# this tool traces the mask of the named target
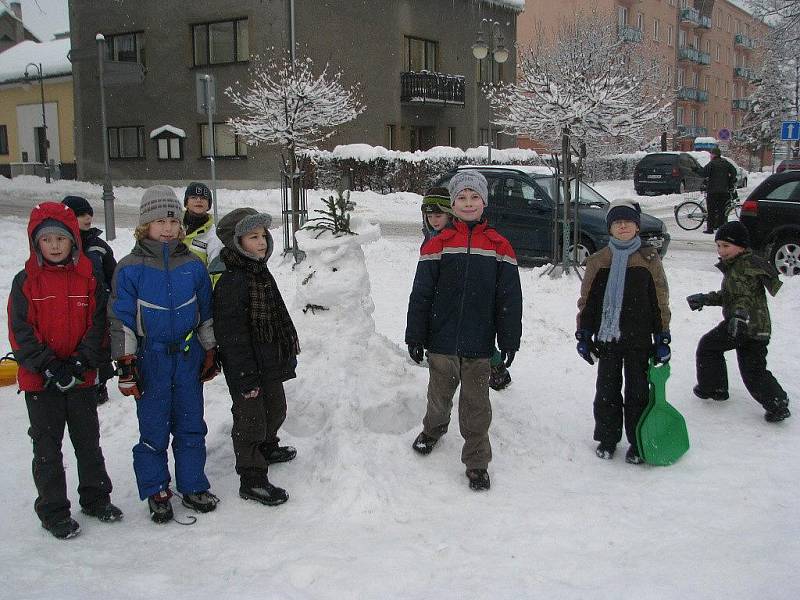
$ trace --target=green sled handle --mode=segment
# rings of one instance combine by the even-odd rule
[[[650,400],[641,417],[636,429],[637,444],[640,454],[648,464],[663,466],[670,465],[677,461],[689,448],[689,440],[684,417],[666,399],[666,383],[670,375],[670,367],[668,363],[656,367],[651,359],[648,367],[649,395]]]

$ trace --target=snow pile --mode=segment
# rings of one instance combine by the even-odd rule
[[[438,146],[426,151],[401,151],[389,150],[381,146],[373,146],[366,144],[349,144],[345,145],[337,145],[332,151],[320,150],[306,151],[305,154],[313,159],[328,159],[346,160],[351,159],[367,163],[377,159],[414,162],[448,159],[453,160],[467,159],[473,161],[486,160],[488,150],[486,146],[464,150],[455,147],[445,146]],[[517,148],[509,149],[492,149],[492,160],[496,163],[534,161],[540,156],[533,150]]]

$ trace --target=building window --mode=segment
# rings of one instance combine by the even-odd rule
[[[678,38],[678,44],[679,48],[684,48],[686,45],[686,34],[685,30],[679,29]]]
[[[637,16],[637,24],[636,28],[640,31],[644,32],[644,16],[642,13],[638,13]]]
[[[145,55],[144,32],[133,32],[131,33],[109,35],[105,36],[108,60],[112,61],[127,62],[135,62],[145,65]]]
[[[150,137],[156,144],[156,152],[158,160],[181,160],[183,157],[183,139],[186,133],[182,130],[171,126],[164,126],[151,132]]]
[[[708,125],[708,111],[704,111],[702,117],[702,125],[703,127],[707,127]]]
[[[667,34],[667,43],[669,46],[673,46],[674,33],[674,29],[673,25],[668,25]]]
[[[0,125],[0,155],[8,155],[9,153],[7,131],[7,125]]]
[[[144,131],[144,127],[140,126],[130,126],[126,127],[108,127],[109,158],[114,159],[130,159],[145,158]]]
[[[454,127],[448,127],[448,146],[453,147],[457,146],[456,139],[456,128]]]
[[[711,79],[710,76],[705,76],[704,79],[704,85],[703,90],[709,92],[711,87],[710,84]]]
[[[240,62],[245,62],[249,60],[249,45],[248,20],[244,18],[233,20],[205,23],[193,25],[193,41],[194,65],[199,66],[211,64],[222,64]]]
[[[732,15],[729,13],[727,16],[727,25],[726,29],[728,33],[732,33]]]
[[[620,31],[621,30],[628,25],[628,8],[623,6],[618,6],[618,23]]]
[[[690,113],[690,125],[694,128],[697,124],[697,111],[696,109],[692,109]]]
[[[719,117],[719,113],[715,112],[714,115],[714,123],[713,128],[716,130],[718,127]]]
[[[654,19],[653,22],[653,37],[654,41],[659,42],[660,40],[660,22],[658,19]]]
[[[682,106],[678,106],[676,110],[676,125],[681,126],[684,124],[684,110]]]
[[[678,69],[677,72],[677,86],[680,87],[684,87],[685,73],[684,69]]]
[[[720,44],[717,44],[716,47],[716,62],[720,62],[721,58],[721,48]]]
[[[395,124],[387,124],[385,130],[385,147],[390,150],[395,150]]]
[[[476,77],[478,82],[487,82],[498,83],[504,81],[504,63],[499,63],[488,57],[477,62],[477,72]],[[488,72],[491,68],[491,73]]]
[[[406,50],[405,55],[405,62],[406,70],[416,72],[423,71],[437,72],[438,54],[438,42],[424,39],[406,36],[405,39]]]
[[[243,139],[239,135],[235,134],[227,124],[223,123],[214,123],[214,153],[216,157],[225,158],[247,158],[247,146]],[[201,124],[201,156],[205,158],[209,156],[208,124]]]

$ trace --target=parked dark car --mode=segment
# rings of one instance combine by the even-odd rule
[[[777,165],[776,169],[776,173],[780,173],[785,171],[794,170],[800,170],[800,158],[788,158],[783,160]]]
[[[556,192],[557,179],[548,167],[506,166],[473,166],[465,167],[480,171],[487,179],[489,191],[488,205],[485,212],[488,222],[510,241],[520,261],[540,264],[550,262],[553,237],[554,198],[560,197]],[[579,188],[578,226],[581,235],[578,247],[578,256],[581,263],[592,253],[608,245],[609,235],[605,218],[609,202],[588,184],[581,182]],[[641,214],[641,234],[643,243],[658,248],[660,255],[665,255],[670,239],[664,222],[648,214]],[[446,185],[456,171],[452,171],[438,181],[436,185]],[[559,215],[563,215],[563,203],[559,201]]]
[[[753,247],[773,263],[780,273],[785,276],[800,275],[800,170],[773,174],[756,187],[743,204],[741,209],[740,220],[748,229]]]
[[[701,190],[704,183],[704,177],[703,168],[697,160],[689,154],[684,152],[661,152],[648,154],[639,161],[634,170],[634,187],[638,195],[649,195],[678,193]]]

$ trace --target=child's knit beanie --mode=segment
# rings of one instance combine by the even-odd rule
[[[174,191],[171,187],[163,185],[156,185],[145,190],[141,200],[140,208],[139,225],[145,225],[160,219],[171,218],[182,220],[183,209]]]
[[[443,213],[452,214],[450,203],[450,196],[447,188],[441,187],[435,187],[428,190],[423,198],[421,210],[424,214],[439,213]]]
[[[749,232],[745,225],[738,221],[732,221],[724,224],[717,230],[715,237],[715,241],[724,241],[743,248],[750,248],[750,241]]]
[[[186,188],[184,196],[184,208],[187,204],[188,198],[193,196],[207,199],[209,211],[211,209],[213,201],[211,189],[206,185],[199,182],[191,182]]]
[[[32,236],[35,245],[38,245],[39,241],[43,236],[52,234],[69,238],[74,246],[76,243],[75,237],[66,224],[57,219],[47,218],[40,223],[34,230]]]
[[[459,193],[465,189],[472,189],[482,198],[484,206],[488,206],[488,184],[484,176],[476,170],[472,169],[458,171],[451,179],[448,185],[451,206]]]
[[[611,203],[606,216],[607,227],[610,231],[611,226],[614,221],[621,220],[633,221],[639,228],[641,219],[641,209],[638,203],[629,199],[619,199]]]
[[[61,202],[68,207],[74,212],[76,216],[81,216],[87,214],[94,216],[93,209],[89,203],[84,197],[79,196],[67,195]]]

